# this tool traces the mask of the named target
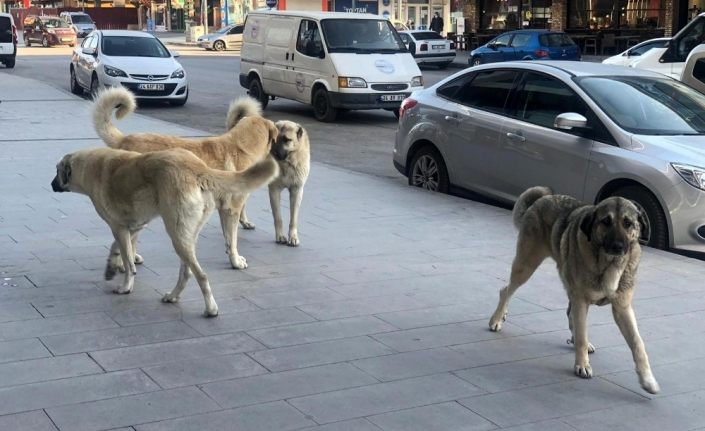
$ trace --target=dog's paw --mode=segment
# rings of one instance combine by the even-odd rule
[[[143,264],[144,262],[144,258],[140,255],[136,253],[135,252],[134,263],[137,264]]]
[[[595,346],[588,342],[587,350],[589,354],[591,354],[595,352],[596,350]],[[572,345],[574,345],[574,341],[572,337],[571,338],[566,340],[566,343]]]
[[[497,332],[501,331],[503,324],[504,321],[506,321],[507,313],[505,313],[500,316],[494,315],[493,315],[489,323],[489,327],[491,331],[496,332]]]
[[[230,261],[232,268],[243,270],[241,269],[246,269],[248,266],[246,259],[242,256],[238,255],[230,255]]]
[[[126,288],[122,286],[121,287],[113,289],[113,293],[118,294],[130,294],[132,291],[132,287]]]
[[[218,314],[218,308],[219,307],[215,306],[211,308],[206,308],[203,314],[205,316],[203,317],[209,318],[216,317]]]
[[[288,239],[285,235],[281,234],[277,234],[275,239],[276,243],[281,244],[286,244],[288,243]]]
[[[171,294],[172,293],[168,293],[164,295],[161,300],[165,303],[176,303],[179,301],[179,297],[176,297]]]
[[[655,394],[660,392],[660,387],[653,375],[649,374],[648,376],[642,377],[639,378],[641,387],[646,391],[651,394]]]
[[[582,378],[588,379],[592,377],[592,370],[590,364],[587,362],[583,364],[576,364],[574,368],[575,375]]]
[[[290,236],[287,242],[287,245],[292,247],[296,247],[299,246],[300,242],[297,235],[293,235],[291,236]]]
[[[109,263],[106,266],[104,274],[104,279],[110,281],[108,280],[112,280],[115,276],[117,272],[117,268]]]
[[[246,230],[253,230],[256,228],[255,224],[248,221],[240,221],[241,227]]]

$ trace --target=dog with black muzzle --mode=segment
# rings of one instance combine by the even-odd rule
[[[659,386],[652,372],[631,304],[635,286],[635,277],[641,254],[639,239],[640,229],[644,222],[639,210],[631,201],[620,197],[610,197],[595,205],[586,205],[569,196],[555,195],[547,187],[533,187],[521,194],[514,207],[512,220],[519,231],[516,253],[512,266],[509,284],[500,291],[500,300],[489,324],[491,331],[500,331],[506,318],[508,302],[516,290],[527,281],[545,259],[551,256],[556,262],[560,277],[569,297],[568,318],[572,336],[569,342],[575,346],[575,375],[589,379],[593,373],[587,356],[595,350],[588,340],[587,327],[588,306],[611,304],[613,317],[631,350],[641,386],[646,391],[653,394],[659,392]]]

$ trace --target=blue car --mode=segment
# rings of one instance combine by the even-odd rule
[[[546,30],[518,30],[504,33],[496,37],[484,45],[472,51],[468,63],[473,66],[481,64],[517,60],[567,60],[580,61],[580,52],[579,48],[566,33]]]

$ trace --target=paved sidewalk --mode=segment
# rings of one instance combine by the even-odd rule
[[[89,103],[47,85],[0,72],[0,430],[299,430],[552,430],[705,430],[705,374],[701,370],[705,352],[705,268],[701,261],[645,249],[635,302],[640,328],[663,393],[652,397],[639,389],[630,354],[606,307],[592,309],[589,334],[598,351],[591,356],[595,377],[588,381],[574,377],[565,313],[566,300],[552,263],[545,264],[511,303],[509,320],[500,334],[490,332],[486,325],[508,273],[516,236],[507,210],[407,187],[404,181],[374,178],[314,163],[302,206],[299,249],[275,245],[265,189],[254,193],[247,210],[258,229],[240,233],[240,251],[250,262],[247,271],[229,270],[216,215],[212,217],[199,239],[199,259],[211,279],[221,314],[215,319],[202,318],[203,300],[193,281],[180,304],[162,304],[159,299],[177,280],[178,262],[160,222],[153,222],[140,238],[139,249],[147,262],[138,268],[134,293],[122,297],[110,293],[116,283],[101,280],[111,235],[85,196],[50,192],[55,164],[63,154],[81,148],[102,145],[91,128]],[[204,133],[136,115],[118,125],[124,131],[154,131],[198,136]]]

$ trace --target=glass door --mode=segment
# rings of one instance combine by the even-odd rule
[[[407,20],[406,24],[410,29],[427,30],[430,25],[430,18],[429,5],[425,4],[417,4],[415,5],[411,4],[407,6]]]

